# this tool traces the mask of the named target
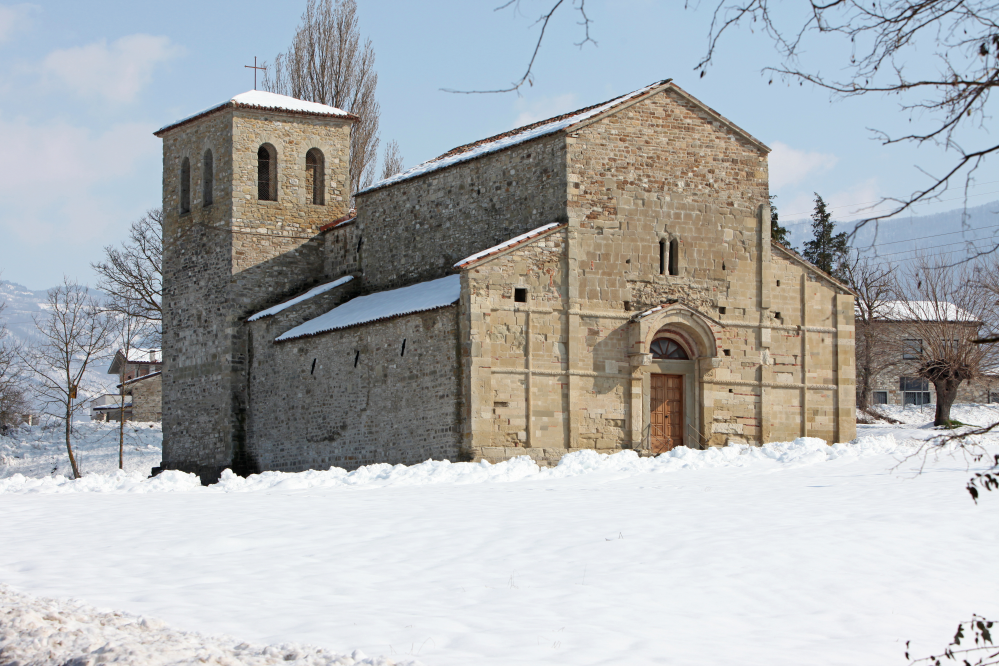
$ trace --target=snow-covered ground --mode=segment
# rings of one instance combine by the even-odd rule
[[[271,473],[243,479],[231,475],[205,489],[191,476],[171,472],[147,481],[142,473],[93,474],[83,480],[17,475],[0,479],[0,534],[0,572],[0,630],[18,624],[47,637],[62,623],[82,633],[67,643],[79,652],[108,644],[107,655],[144,654],[142,624],[132,616],[102,624],[97,610],[37,598],[76,598],[89,605],[160,620],[178,645],[175,660],[124,663],[184,663],[203,640],[204,650],[229,650],[214,663],[270,663],[251,659],[318,646],[332,655],[366,654],[433,665],[468,664],[902,664],[906,639],[920,655],[947,645],[958,622],[975,613],[999,618],[999,584],[988,572],[999,538],[999,498],[987,492],[976,506],[963,487],[974,467],[958,454],[922,458],[909,458],[923,441],[940,433],[926,426],[932,413],[896,409],[890,415],[906,424],[861,426],[857,442],[829,447],[816,440],[700,451],[681,449],[650,460],[625,452],[607,457],[589,451],[569,456],[555,469],[541,469],[523,458],[496,465],[433,463],[292,474]],[[962,405],[952,415],[967,424],[999,420],[999,408]],[[180,632],[229,635],[258,647],[241,647],[233,639],[201,639]],[[63,664],[68,651],[28,663]],[[55,612],[61,607],[74,616],[68,624]]]
[[[72,474],[65,443],[64,425],[59,424],[47,426],[23,426],[7,436],[0,435],[0,480],[17,474],[35,478],[55,477],[64,480]],[[119,451],[119,424],[81,421],[74,424],[71,439],[75,456],[82,475],[108,474],[118,469]],[[148,476],[152,467],[160,465],[162,449],[162,429],[159,423],[125,422],[124,471]]]

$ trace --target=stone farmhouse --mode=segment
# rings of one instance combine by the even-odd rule
[[[662,452],[680,445],[697,448],[790,439],[805,435],[843,442],[855,437],[854,304],[850,290],[770,238],[767,146],[667,79],[593,106],[468,144],[356,193],[356,213],[349,210],[348,149],[353,115],[334,108],[262,92],[249,92],[155,132],[163,141],[164,279],[163,468],[197,472],[208,483],[228,467],[239,473],[446,459],[499,461],[523,454],[550,465],[572,450]]]
[[[119,393],[101,395],[91,403],[91,419],[101,421],[117,421],[123,416],[125,420],[132,420],[146,422],[158,422],[162,420],[162,353],[160,349],[147,349],[135,348],[128,351],[127,358],[124,350],[117,350],[108,369],[107,374],[115,375],[121,381],[117,386]],[[125,387],[123,409],[121,393],[122,382]]]
[[[936,393],[933,385],[929,380],[918,375],[919,366],[924,362],[929,342],[920,338],[922,334],[911,324],[914,319],[939,322],[941,328],[952,330],[954,338],[978,337],[981,324],[973,315],[949,302],[910,301],[884,301],[877,310],[877,316],[872,322],[872,328],[880,339],[888,342],[879,352],[891,356],[883,364],[885,368],[873,379],[868,405],[936,406]],[[999,376],[993,370],[961,384],[957,393],[957,403],[999,403]]]

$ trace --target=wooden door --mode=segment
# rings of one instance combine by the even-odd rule
[[[683,416],[683,375],[651,374],[651,393],[650,400],[651,422],[651,450],[654,455],[667,451],[683,444],[684,421]]]

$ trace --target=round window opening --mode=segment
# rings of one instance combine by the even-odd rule
[[[675,340],[664,338],[653,341],[650,348],[653,359],[676,360],[690,360],[687,352]]]

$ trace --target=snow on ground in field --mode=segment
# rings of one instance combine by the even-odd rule
[[[77,602],[37,598],[17,593],[0,584],[0,663],[64,666],[81,666],[98,663],[118,663],[148,666],[222,664],[253,666],[277,665],[288,666],[389,666],[403,662],[369,658],[358,650],[350,655],[338,655],[316,647],[291,644],[266,646],[241,643],[226,637],[209,637],[195,633],[175,630],[156,620],[113,611],[103,611]]]
[[[682,450],[648,460],[627,452],[605,457],[591,452],[574,453],[553,469],[542,469],[523,458],[496,465],[435,463],[289,474],[269,473],[242,479],[228,475],[217,485],[203,489],[192,476],[171,472],[146,481],[138,474],[94,474],[79,481],[0,479],[0,525],[17,539],[0,538],[0,580],[27,597],[0,601],[11,622],[27,622],[45,637],[52,631],[45,604],[60,604],[91,632],[66,644],[75,647],[39,664],[64,664],[68,653],[104,646],[109,655],[152,653],[133,617],[110,623],[109,634],[96,635],[101,613],[36,597],[67,597],[164,622],[163,632],[234,636],[259,646],[318,646],[334,654],[364,653],[434,665],[531,663],[536,664],[904,664],[905,640],[919,656],[947,645],[958,622],[974,613],[999,618],[999,583],[981,570],[999,545],[999,498],[985,492],[976,506],[963,486],[977,468],[957,452],[927,457],[910,457],[924,441],[940,434],[908,409],[891,413],[907,424],[864,426],[856,443],[828,447],[815,440],[704,451]],[[267,656],[263,648],[239,648],[232,639],[177,638],[177,664],[196,650],[246,650],[245,664]],[[999,413],[990,406],[959,406],[953,416],[967,424]],[[999,435],[982,440],[990,450],[999,450]]]
[[[31,478],[51,478],[60,483],[65,482],[72,474],[65,443],[64,425],[47,426],[24,426],[14,430],[7,436],[0,435],[0,480],[19,474]],[[80,470],[84,476],[109,474],[118,469],[119,428],[117,423],[106,423],[81,421],[74,423],[71,442]],[[151,468],[160,464],[162,451],[162,429],[159,423],[126,422],[125,430],[124,465],[127,472],[145,477],[149,475]]]

